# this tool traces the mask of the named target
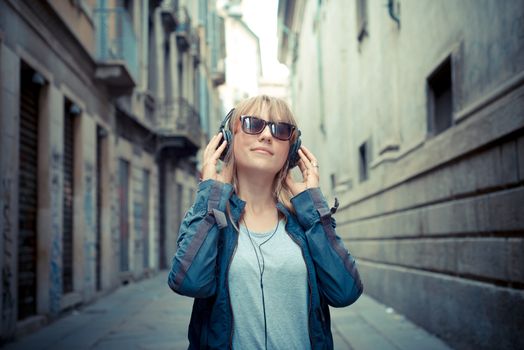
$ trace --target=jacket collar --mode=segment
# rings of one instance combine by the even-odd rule
[[[230,205],[231,214],[235,222],[239,222],[238,221],[244,209],[246,202],[242,200],[234,193],[233,193],[229,199]]]

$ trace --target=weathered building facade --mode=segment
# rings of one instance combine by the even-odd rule
[[[319,158],[322,186],[326,194],[339,198],[341,205],[336,215],[339,232],[357,258],[366,293],[395,309],[458,349],[515,349],[524,347],[524,340],[520,335],[524,323],[524,3],[520,1],[431,1],[329,0],[323,1],[279,0],[279,57],[291,70],[291,100],[303,133],[303,141]]]
[[[224,80],[214,78],[224,73],[210,57],[224,53],[224,43],[213,39],[209,34],[221,30],[213,2],[142,0],[62,0],[28,1],[0,0],[0,208],[0,238],[2,281],[1,287],[1,341],[7,340],[37,328],[58,316],[62,311],[93,300],[125,283],[148,276],[169,264],[176,248],[176,237],[181,216],[192,200],[198,179],[195,155],[208,137],[209,120],[220,119],[222,109],[216,89]]]
[[[224,115],[239,102],[244,99],[259,94],[259,81],[262,75],[261,52],[259,38],[243,19],[243,5],[242,1],[230,1],[226,2],[220,9],[224,19],[226,38],[226,55],[225,59],[226,75],[226,83],[220,87],[220,93],[225,108]]]

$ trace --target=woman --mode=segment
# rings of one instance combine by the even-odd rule
[[[194,204],[183,220],[179,233],[178,246],[167,283],[177,293],[195,298],[189,329],[190,349],[333,349],[328,305],[342,307],[352,304],[362,294],[362,285],[353,259],[335,232],[335,222],[320,190],[317,160],[308,149],[300,145],[300,134],[291,111],[283,100],[266,96],[258,96],[243,101],[229,114],[222,126],[224,130],[211,139],[203,154],[202,178]],[[292,177],[289,170],[297,162],[303,178],[297,182]],[[218,159],[224,159],[222,171],[217,173]]]

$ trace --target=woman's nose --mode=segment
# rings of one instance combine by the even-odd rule
[[[261,133],[260,132],[259,139],[262,140],[267,140],[271,141],[272,139],[272,135],[270,130],[270,126],[268,125],[266,125]]]

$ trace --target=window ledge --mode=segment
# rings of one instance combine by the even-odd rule
[[[424,138],[410,144],[403,148],[401,148],[399,143],[393,142],[388,144],[382,148],[378,157],[370,164],[370,168],[377,168],[380,164],[388,162],[394,162],[402,158],[413,151],[423,146],[425,142]]]
[[[477,100],[461,110],[454,114],[454,120],[455,124],[461,122],[486,106],[491,103],[515,89],[524,84],[524,70],[511,78],[507,80],[501,84],[495,89],[486,94]]]

